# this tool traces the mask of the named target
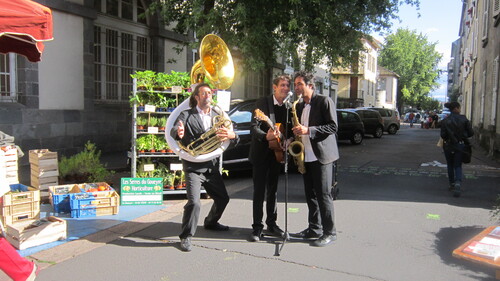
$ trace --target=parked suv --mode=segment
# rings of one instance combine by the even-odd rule
[[[357,113],[360,117],[364,125],[365,131],[365,133],[373,135],[373,137],[377,138],[381,138],[383,134],[384,127],[384,123],[380,114],[379,112],[374,110],[368,109],[346,109],[350,111]]]
[[[384,131],[385,131],[390,134],[396,134],[397,132],[400,128],[400,119],[398,110],[385,108],[369,107],[363,107],[359,109],[366,109],[375,110],[379,112],[383,120],[384,124]]]
[[[363,140],[365,129],[363,123],[361,119],[357,113],[346,110],[338,109],[337,112],[338,126],[337,135],[339,140],[349,140],[353,144],[361,144]]]

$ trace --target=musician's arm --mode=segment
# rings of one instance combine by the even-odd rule
[[[267,126],[265,125],[263,126],[262,122],[256,119],[255,116],[255,112],[256,111],[252,112],[252,119],[251,128],[250,130],[252,135],[256,136],[258,140],[262,142],[266,140],[267,131],[264,131],[262,127]],[[261,111],[266,112],[267,110],[266,111],[267,106],[265,102],[265,99],[259,99],[256,103],[256,109],[260,109]]]

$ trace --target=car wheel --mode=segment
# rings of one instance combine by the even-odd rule
[[[358,145],[362,143],[363,139],[363,134],[361,132],[357,131],[358,132],[355,132],[352,136],[350,140],[352,144],[354,144]]]
[[[381,127],[377,127],[374,134],[372,135],[376,138],[381,138],[383,134],[383,128]]]
[[[393,125],[390,125],[388,129],[388,133],[392,135],[397,133],[398,130],[396,125],[392,124]]]

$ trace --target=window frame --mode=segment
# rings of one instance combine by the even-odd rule
[[[18,96],[17,91],[17,55],[14,53],[9,53],[7,54],[0,54],[0,55],[5,57],[6,61],[8,61],[8,71],[3,72],[0,74],[8,75],[9,84],[8,93],[10,95],[5,95],[5,96],[0,93],[0,102],[13,102],[17,101]]]

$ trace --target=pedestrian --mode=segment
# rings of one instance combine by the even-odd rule
[[[449,183],[449,190],[454,192],[453,196],[458,198],[461,194],[462,170],[462,159],[466,145],[470,145],[468,138],[472,137],[474,133],[470,121],[465,116],[460,114],[461,107],[458,102],[449,102],[444,105],[450,110],[451,114],[441,122],[441,137],[444,141],[443,148],[447,164],[447,168]]]
[[[259,241],[262,236],[264,226],[262,221],[263,217],[263,210],[264,198],[266,202],[266,216],[267,234],[275,236],[282,237],[285,233],[277,224],[277,192],[279,175],[282,166],[283,152],[283,144],[286,140],[284,135],[278,130],[274,130],[266,123],[254,118],[252,122],[251,132],[252,138],[249,155],[249,159],[252,165],[253,179],[253,217],[252,232],[248,240],[252,242]],[[289,132],[286,136],[292,136],[291,129],[291,119],[289,115],[289,111],[283,102],[290,90],[290,77],[287,75],[279,75],[273,81],[273,94],[259,99],[256,103],[256,109],[259,109],[274,124],[279,123],[283,129],[289,127]],[[289,121],[288,126],[284,125]]]
[[[182,231],[179,236],[181,240],[180,247],[182,251],[191,251],[192,246],[191,239],[194,235],[197,227],[201,205],[200,200],[201,186],[205,189],[208,194],[214,201],[213,205],[204,221],[204,228],[209,230],[220,231],[228,231],[229,227],[218,223],[229,201],[229,197],[219,169],[220,156],[211,160],[200,162],[191,162],[182,158],[182,163],[186,181],[187,202],[185,206],[182,221]],[[171,136],[185,146],[196,140],[198,140],[203,133],[212,128],[212,119],[217,115],[223,114],[222,112],[218,112],[211,106],[212,100],[212,90],[208,84],[202,83],[196,86],[190,98],[190,109],[185,110],[180,113],[171,131]],[[218,138],[222,141],[229,139],[231,140],[231,145],[236,145],[239,139],[232,129],[223,127],[217,131]]]
[[[413,126],[413,124],[414,116],[415,116],[413,112],[410,112],[409,116],[408,120],[409,119],[410,124],[410,128],[414,127]]]
[[[308,227],[304,230],[290,236],[305,239],[315,239],[310,246],[327,246],[337,239],[334,221],[334,210],[332,194],[332,186],[334,170],[333,162],[339,158],[336,136],[338,125],[336,115],[336,106],[331,98],[314,93],[315,86],[314,77],[311,73],[300,71],[294,75],[294,87],[297,95],[302,95],[303,101],[297,104],[297,114],[300,118],[300,124],[293,127],[293,133],[301,137],[305,154],[305,171],[303,175],[305,195],[308,207]]]
[[[438,116],[436,112],[433,112],[432,117],[432,123],[431,128],[433,128],[433,129],[437,127],[437,122],[439,117]]]
[[[36,276],[38,272],[36,264],[20,256],[19,254],[13,247],[4,237],[0,237],[0,269],[6,274],[14,281],[30,281],[35,280]],[[2,230],[0,234],[3,234],[3,227],[0,221],[0,226]]]

